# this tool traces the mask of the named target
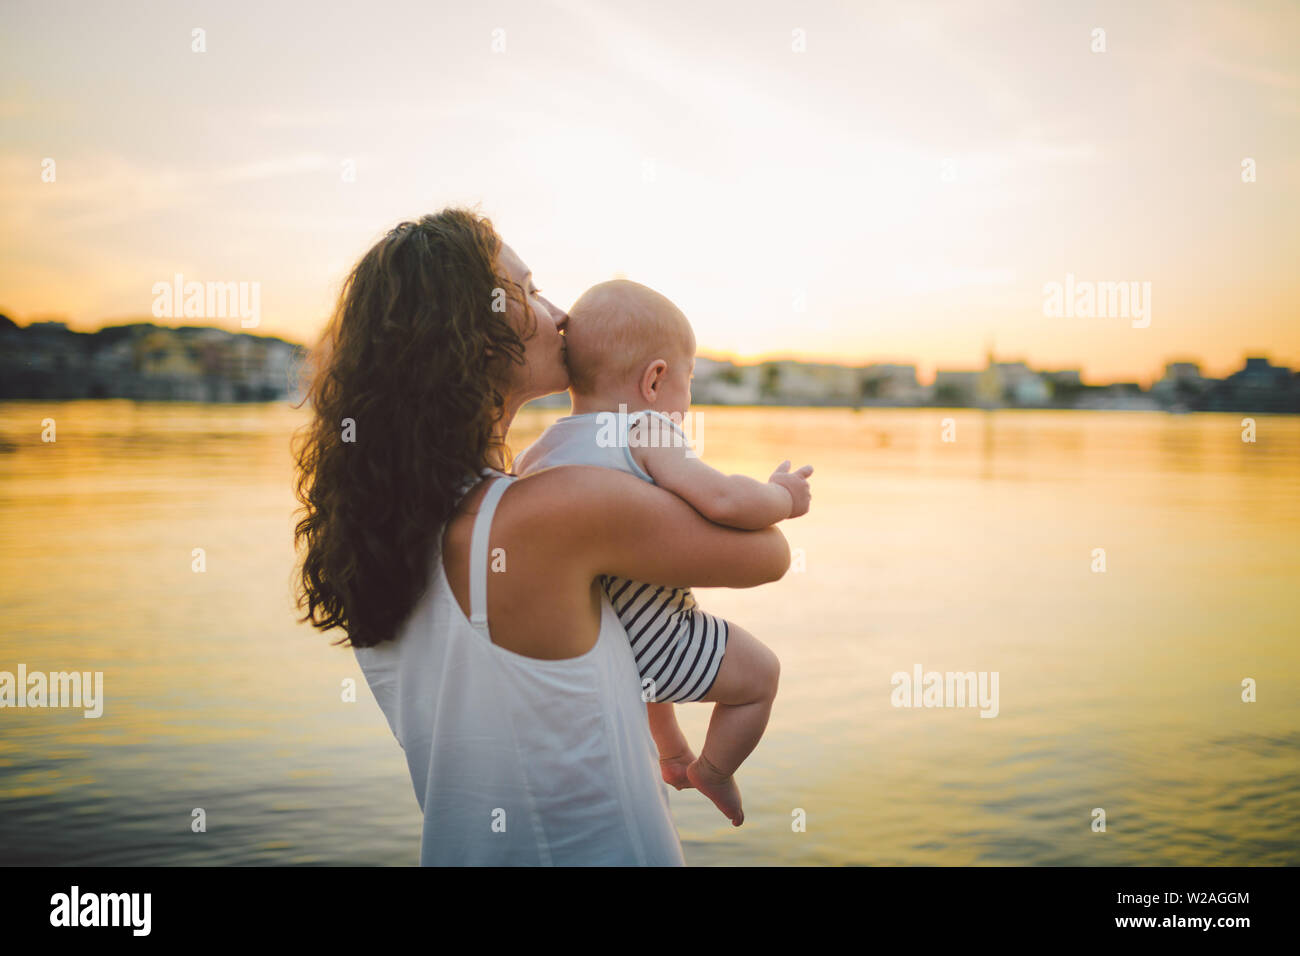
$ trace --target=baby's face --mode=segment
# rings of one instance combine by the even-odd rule
[[[684,417],[689,409],[692,400],[691,389],[695,361],[693,353],[670,363],[659,391],[659,399],[657,403],[657,410],[665,414]]]

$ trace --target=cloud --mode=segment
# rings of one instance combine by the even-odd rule
[[[1300,89],[1300,77],[1282,71],[1254,65],[1236,62],[1211,54],[1202,54],[1198,57],[1201,63],[1224,75],[1244,80],[1255,85],[1277,90],[1290,91]]]
[[[206,181],[223,183],[255,181],[271,179],[308,172],[314,172],[328,168],[337,169],[338,159],[318,154],[299,154],[301,155],[273,158],[239,165],[208,174],[190,173],[189,178],[195,181],[201,174]]]

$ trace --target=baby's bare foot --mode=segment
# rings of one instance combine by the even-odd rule
[[[660,759],[661,774],[665,782],[679,791],[693,786],[688,776],[688,768],[694,761],[694,756],[689,750],[676,756]]]
[[[741,803],[741,796],[733,775],[723,774],[702,756],[687,767],[686,774],[692,785],[711,800],[720,811],[737,827],[743,824],[744,816]]]

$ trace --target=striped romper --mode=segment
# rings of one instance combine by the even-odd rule
[[[602,580],[603,589],[628,635],[646,700],[664,702],[696,701],[706,694],[714,683],[724,655],[728,633],[727,621],[699,609],[689,588],[665,587],[606,575]],[[627,433],[641,415],[657,416],[659,428],[670,428],[684,441],[688,440],[674,422],[657,412],[645,411],[628,416],[608,411],[561,417],[515,460],[515,471],[520,475],[559,465],[593,465],[625,471],[653,484],[653,479],[634,461]]]

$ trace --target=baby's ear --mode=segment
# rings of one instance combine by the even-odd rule
[[[640,393],[645,400],[652,401],[657,397],[658,390],[665,376],[667,369],[667,362],[662,359],[654,359],[645,367],[639,383]]]

